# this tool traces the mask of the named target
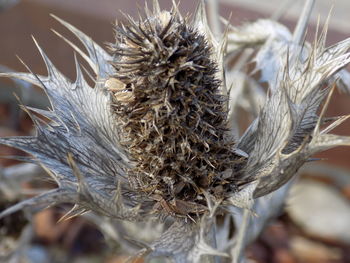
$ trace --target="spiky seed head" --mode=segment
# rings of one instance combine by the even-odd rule
[[[113,96],[114,102],[112,107],[118,124],[120,141],[137,165],[129,171],[130,181],[134,188],[156,195],[167,201],[181,200],[183,207],[192,206],[200,199],[201,189],[221,197],[229,190],[230,181],[224,179],[224,171],[234,171],[236,166],[241,160],[233,151],[232,138],[227,139],[226,113],[224,103],[228,99],[218,92],[221,83],[216,74],[218,66],[212,55],[213,49],[209,39],[192,25],[187,18],[185,19],[175,12],[162,11],[151,14],[142,21],[137,22],[129,18],[129,24],[116,26],[116,43],[112,45],[113,63],[116,72],[105,84]]]

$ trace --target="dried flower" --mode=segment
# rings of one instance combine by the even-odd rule
[[[284,27],[265,20],[256,22],[253,26],[229,30],[218,43],[209,30],[202,3],[193,18],[183,18],[174,4],[172,11],[161,11],[155,0],[153,13],[146,8],[146,18],[136,21],[128,17],[128,24],[116,26],[116,42],[110,45],[111,55],[74,27],[60,19],[55,18],[76,35],[85,46],[88,54],[63,37],[88,63],[96,75],[95,87],[91,88],[85,80],[76,59],[77,76],[74,84],[58,71],[35,41],[47,67],[48,76],[39,76],[33,73],[8,73],[0,75],[26,80],[45,89],[52,105],[52,110],[42,110],[26,107],[37,127],[37,136],[1,138],[0,142],[26,151],[48,170],[58,185],[57,189],[24,201],[1,213],[0,218],[22,208],[35,205],[48,206],[64,202],[75,205],[63,218],[67,218],[91,211],[112,218],[134,221],[144,221],[153,217],[168,218],[174,224],[144,251],[154,256],[171,256],[178,262],[199,262],[202,254],[226,256],[207,244],[215,216],[233,206],[251,209],[254,199],[272,193],[289,181],[300,167],[315,153],[340,145],[350,145],[350,137],[332,135],[327,133],[348,117],[340,117],[321,132],[320,128],[324,121],[324,109],[318,114],[322,102],[327,98],[326,105],[329,101],[336,74],[350,62],[350,55],[346,52],[350,45],[350,38],[329,48],[324,47],[325,31],[313,46],[301,46]],[[264,80],[268,82],[270,93],[257,117],[242,136],[234,142],[234,136],[236,101],[235,83],[227,83],[224,77],[225,55],[250,46],[262,46],[257,56],[257,69],[262,71]],[[271,25],[276,34],[258,35],[257,39],[246,37],[262,25]],[[266,54],[280,46],[285,47],[267,60]],[[43,123],[32,112],[45,116],[51,122]]]
[[[117,27],[116,42],[112,47],[114,74],[105,84],[112,93],[113,103],[112,107],[116,120],[120,143],[127,153],[129,158],[135,162],[135,166],[128,171],[128,177],[133,190],[140,190],[156,200],[160,198],[163,208],[176,214],[185,215],[205,211],[204,191],[214,195],[218,198],[226,197],[232,192],[233,174],[238,168],[238,164],[242,162],[241,158],[234,153],[233,142],[228,133],[226,104],[227,98],[220,91],[221,80],[216,77],[218,68],[211,42],[188,18],[182,18],[176,11],[173,15],[169,12],[156,10],[143,21],[136,22],[129,17],[129,25]],[[231,174],[224,174],[231,168]]]

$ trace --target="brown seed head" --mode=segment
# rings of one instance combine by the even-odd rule
[[[199,200],[203,189],[218,196],[224,195],[229,189],[229,181],[224,178],[223,172],[233,168],[241,161],[232,151],[233,143],[227,140],[226,113],[224,106],[226,98],[219,94],[220,80],[216,78],[217,64],[212,58],[212,47],[205,35],[198,33],[187,20],[178,15],[164,11],[147,17],[144,21],[135,22],[131,18],[128,25],[116,26],[116,43],[111,46],[114,57],[112,64],[117,73],[105,83],[115,99],[113,108],[119,128],[120,142],[127,150],[131,158],[136,161],[136,167],[129,171],[129,176],[132,186],[149,194],[155,194],[166,201],[181,200],[181,204],[186,207],[185,202],[191,203]]]

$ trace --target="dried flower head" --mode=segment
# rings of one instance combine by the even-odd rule
[[[188,18],[182,18],[177,12],[155,11],[142,21],[136,22],[129,17],[129,24],[118,26],[116,30],[116,42],[112,47],[114,75],[106,81],[106,86],[113,94],[113,113],[116,117],[120,143],[136,165],[128,171],[128,176],[133,189],[157,196],[163,200],[173,202],[172,206],[181,201],[188,207],[196,202],[205,205],[203,190],[218,197],[227,196],[232,190],[232,174],[242,159],[233,152],[233,142],[228,133],[226,104],[227,98],[220,91],[221,80],[217,78],[218,67],[213,55],[213,45],[204,33],[198,30]],[[182,208],[176,207],[173,212],[177,212]],[[231,174],[225,175],[230,168]],[[182,211],[183,216],[189,212]]]
[[[284,27],[272,21],[260,20],[242,28],[229,28],[220,41],[216,40],[209,29],[202,2],[193,18],[183,18],[174,3],[172,11],[161,11],[155,0],[153,13],[146,8],[146,16],[138,21],[128,18],[128,23],[116,26],[116,42],[110,45],[111,55],[76,28],[61,19],[55,18],[76,35],[86,48],[87,54],[58,33],[90,66],[97,77],[93,88],[86,82],[76,58],[76,80],[72,83],[56,68],[35,41],[47,67],[48,76],[40,76],[33,73],[6,73],[0,75],[25,80],[43,88],[51,101],[52,109],[46,110],[24,107],[37,126],[37,136],[1,138],[0,143],[23,149],[49,171],[58,188],[18,204],[2,212],[0,218],[25,207],[54,205],[60,203],[73,203],[74,207],[63,218],[68,218],[91,211],[107,217],[132,221],[144,221],[155,216],[169,219],[173,224],[144,251],[154,256],[171,256],[178,262],[200,262],[202,254],[226,256],[207,244],[215,216],[235,207],[253,209],[254,200],[280,189],[314,153],[340,145],[350,145],[350,137],[327,134],[348,117],[339,117],[321,131],[322,124],[326,124],[324,114],[338,72],[350,63],[350,38],[328,48],[324,46],[326,29],[314,45],[304,44]],[[240,98],[245,99],[243,88],[235,87],[238,76],[227,64],[225,68],[228,78],[224,78],[224,61],[232,54],[248,47],[260,48],[256,57],[257,67],[270,88],[255,118],[244,134],[234,142],[234,127],[239,125],[235,118]],[[47,117],[51,121],[45,124],[31,112]],[[326,98],[325,108],[320,107]],[[259,84],[250,87],[253,91]],[[252,108],[258,106],[247,104]]]

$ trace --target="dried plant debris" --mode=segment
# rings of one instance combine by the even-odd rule
[[[90,66],[95,75],[94,88],[87,83],[76,58],[76,81],[71,83],[54,65],[35,41],[47,68],[48,76],[41,76],[34,73],[2,73],[0,76],[18,78],[42,87],[50,99],[52,108],[46,111],[23,106],[36,125],[37,136],[1,138],[0,143],[21,149],[32,155],[27,161],[37,161],[46,168],[57,183],[58,188],[19,203],[1,213],[0,218],[21,209],[35,206],[44,207],[62,203],[71,203],[75,205],[62,219],[67,219],[91,211],[109,218],[139,222],[155,218],[172,225],[151,244],[145,244],[139,255],[172,257],[176,262],[201,262],[201,255],[228,256],[215,248],[215,215],[225,215],[233,206],[267,214],[257,223],[259,230],[249,239],[254,239],[266,221],[275,215],[275,211],[264,212],[267,204],[274,203],[272,210],[279,210],[289,185],[276,198],[270,197],[254,206],[254,200],[280,189],[293,178],[299,168],[315,153],[341,145],[350,145],[350,137],[328,134],[348,117],[340,117],[323,129],[325,109],[329,102],[339,72],[350,63],[350,39],[345,40],[330,47],[325,47],[325,29],[314,44],[299,43],[286,28],[276,22],[264,20],[231,32],[230,26],[219,41],[215,39],[208,26],[202,2],[193,17],[182,17],[175,3],[171,11],[161,11],[156,0],[152,12],[146,7],[146,16],[137,21],[127,16],[127,23],[115,25],[116,42],[109,45],[110,54],[79,30],[61,19],[55,18],[73,33],[85,46],[87,53],[58,33]],[[263,71],[263,79],[269,85],[269,93],[265,97],[263,106],[243,135],[234,140],[234,127],[240,125],[230,119],[237,107],[231,105],[230,96],[241,93],[227,91],[224,73],[231,74],[226,54],[264,45],[257,55],[257,70]],[[33,112],[44,116],[52,121],[43,123]],[[230,88],[235,90],[235,77],[230,77]],[[255,28],[269,28],[260,36]],[[234,257],[239,260],[245,242]],[[265,54],[273,52],[272,60]],[[277,47],[283,47],[281,52],[275,52]],[[226,246],[225,251],[237,251]]]

